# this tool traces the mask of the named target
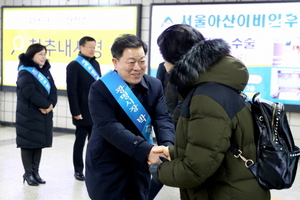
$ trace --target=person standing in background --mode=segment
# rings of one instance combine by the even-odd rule
[[[29,46],[26,52],[19,55],[19,62],[17,82],[17,97],[16,120],[16,132],[17,136],[16,139],[17,147],[21,149],[21,156],[23,165],[26,173],[23,176],[23,182],[27,181],[28,185],[35,186],[46,183],[46,181],[41,178],[39,174],[39,169],[42,152],[42,148],[48,147],[52,147],[52,143],[53,135],[52,131],[53,127],[53,109],[57,102],[57,90],[54,81],[50,72],[51,65],[46,58],[47,48],[39,43],[36,43]]]
[[[77,180],[84,181],[85,177],[83,173],[84,166],[83,159],[83,151],[86,139],[87,138],[89,139],[91,134],[93,123],[90,114],[88,104],[88,96],[90,87],[95,81],[101,77],[101,72],[99,63],[96,60],[94,55],[96,46],[96,41],[94,38],[88,36],[82,37],[79,42],[79,48],[80,52],[77,58],[69,63],[66,69],[67,92],[70,110],[72,117],[73,124],[76,126],[75,135],[75,140],[73,148],[73,155],[74,175]]]

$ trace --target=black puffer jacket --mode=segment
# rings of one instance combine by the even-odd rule
[[[163,86],[166,103],[168,110],[172,118],[172,120],[176,127],[177,122],[180,115],[182,105],[182,101],[180,99],[179,101],[178,95],[175,88],[169,82],[169,74],[166,70],[164,65],[164,61],[163,63],[160,63],[158,68],[156,78],[157,78],[161,81]]]
[[[26,67],[34,67],[45,76],[48,80],[51,86],[50,95],[41,83],[29,72],[25,70],[20,70],[18,74],[17,83],[17,97],[16,120],[16,129],[17,137],[16,139],[17,147],[26,148],[38,148],[51,147],[52,145],[53,112],[46,114],[40,112],[39,108],[47,109],[51,105],[55,106],[57,102],[57,90],[52,76],[49,70],[51,66],[47,60],[45,64],[41,69],[31,58],[28,58],[24,53],[19,56],[20,61],[19,68],[22,64]]]
[[[233,154],[227,150],[232,145],[242,150],[243,154],[246,158],[252,158],[255,162],[256,156],[256,149],[254,141],[253,124],[251,114],[244,101],[239,95],[239,91],[243,91],[248,81],[248,71],[244,64],[239,60],[229,55],[229,47],[227,43],[220,39],[199,42],[185,55],[176,64],[171,74],[171,81],[177,85],[180,90],[181,95],[185,98],[182,108],[182,112],[177,125],[175,142],[174,146],[169,147],[169,151],[171,156],[171,162],[165,162],[160,166],[159,173],[159,178],[164,184],[180,188],[181,196],[182,200],[270,200],[270,191],[261,188],[251,172],[245,166],[243,160],[234,158]],[[192,92],[187,96],[190,91]]]

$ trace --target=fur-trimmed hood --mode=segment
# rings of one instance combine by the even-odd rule
[[[212,40],[206,40],[200,42],[194,46],[184,55],[181,58],[175,65],[170,75],[170,82],[176,86],[180,92],[184,91],[188,92],[188,88],[200,83],[205,82],[215,82],[223,84],[232,88],[239,91],[243,91],[248,81],[249,76],[248,71],[245,65],[239,60],[235,58],[230,55],[230,47],[224,40],[220,39],[214,39]]]
[[[20,62],[18,68],[22,65],[30,67],[34,67],[38,69],[39,71],[40,69],[40,68],[38,64],[36,63],[24,53],[23,53],[19,55],[19,58]],[[50,64],[48,60],[47,59],[43,67],[41,68],[44,70],[49,70],[51,68]]]

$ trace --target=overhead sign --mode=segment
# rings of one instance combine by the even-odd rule
[[[250,97],[257,92],[261,92],[261,97],[273,101],[278,101],[288,105],[300,105],[300,6],[300,2],[272,2],[264,3],[255,2],[251,3],[213,3],[191,4],[151,4],[150,43],[150,74],[156,76],[157,67],[163,60],[158,48],[156,41],[161,32],[173,24],[188,24],[196,28],[203,34],[206,39],[223,38],[231,47],[231,54],[244,62],[248,69],[250,74],[250,78],[247,86],[244,92]]]
[[[125,33],[140,35],[140,19],[141,5],[131,5],[125,6],[119,5],[117,6],[104,6],[100,7],[96,6],[73,6],[69,7],[65,6],[43,7],[2,7],[2,84],[4,89],[12,86],[16,86],[17,73],[17,69],[19,62],[18,57],[21,53],[25,53],[28,46],[33,43],[40,43],[47,47],[47,58],[51,65],[51,71],[56,85],[59,90],[66,90],[66,66],[79,54],[79,41],[81,37],[88,36],[93,37],[96,41],[96,51],[95,55],[97,60],[100,64],[102,73],[112,69],[112,57],[110,52],[110,48],[115,38]]]

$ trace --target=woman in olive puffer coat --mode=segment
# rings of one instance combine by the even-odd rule
[[[160,181],[166,185],[180,188],[181,199],[186,200],[270,200],[270,191],[262,188],[241,159],[236,159],[228,149],[232,145],[242,150],[244,156],[255,161],[256,153],[253,125],[251,114],[244,101],[239,94],[246,86],[249,76],[247,69],[243,63],[230,55],[230,47],[224,40],[220,39],[205,40],[201,33],[191,26],[181,24],[169,27],[158,37],[158,44],[161,52],[166,62],[166,66],[172,69],[170,76],[170,82],[176,86],[180,95],[184,100],[181,115],[177,124],[175,140],[175,144],[164,149],[164,153],[170,157],[171,161],[156,165],[156,169],[150,165],[151,175],[157,176]]]

